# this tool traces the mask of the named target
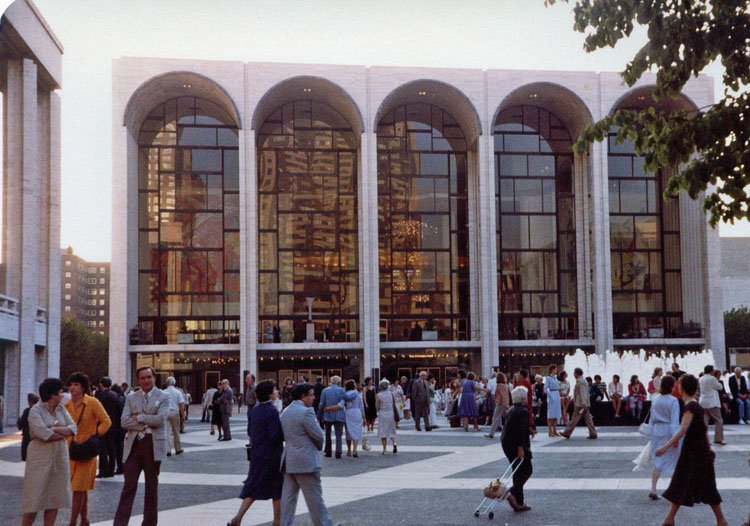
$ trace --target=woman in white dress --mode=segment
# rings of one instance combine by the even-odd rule
[[[547,418],[548,432],[550,437],[560,436],[557,430],[557,425],[558,421],[562,416],[562,408],[560,398],[560,383],[557,378],[557,366],[553,364],[548,367],[548,375],[545,379],[544,384],[544,390],[547,396]]]
[[[379,387],[380,390],[376,397],[376,406],[378,414],[378,435],[381,440],[383,449],[381,455],[386,453],[387,440],[390,438],[393,446],[393,453],[397,454],[396,433],[397,424],[394,415],[395,409],[397,406],[397,399],[393,391],[389,390],[389,381],[384,379],[380,382]]]
[[[559,392],[561,401],[562,425],[567,426],[569,422],[569,418],[568,409],[570,405],[570,384],[567,378],[567,372],[562,371],[559,376]]]
[[[400,382],[398,379],[395,379],[393,383],[390,387],[391,391],[395,397],[397,412],[398,410],[399,419],[405,419],[405,398],[404,391]],[[399,428],[399,423],[396,421],[396,427]]]
[[[356,384],[354,380],[348,380],[345,385],[346,390],[344,394],[345,421],[346,429],[347,456],[358,458],[357,447],[362,440],[363,430],[363,425],[364,403],[361,395],[356,388]]]
[[[74,436],[78,428],[61,402],[63,382],[56,378],[47,378],[39,386],[40,401],[30,409],[28,419],[31,441],[28,447],[23,489],[23,511],[22,526],[32,526],[39,511],[44,513],[44,526],[54,526],[59,508],[70,508],[72,495],[68,446],[65,438]]]
[[[654,468],[652,474],[651,489],[648,497],[653,500],[659,500],[656,490],[657,483],[662,473],[673,473],[679,456],[682,441],[678,442],[676,447],[671,448],[662,456],[656,456],[655,452],[666,443],[676,434],[680,427],[680,412],[678,399],[671,395],[675,381],[674,377],[668,375],[661,378],[659,396],[652,402],[650,420],[651,430],[650,450]]]

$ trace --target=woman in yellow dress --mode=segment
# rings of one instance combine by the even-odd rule
[[[101,436],[111,427],[111,421],[101,403],[95,398],[87,394],[90,388],[90,382],[88,376],[80,372],[75,372],[68,378],[67,385],[72,398],[65,405],[72,419],[77,425],[77,432],[74,438],[70,439],[80,444],[85,442],[94,434]],[[88,511],[88,492],[94,488],[97,469],[97,454],[89,459],[81,460],[70,460],[70,466],[71,484],[73,493],[70,526],[76,526],[79,514],[81,518],[80,526],[89,526]]]

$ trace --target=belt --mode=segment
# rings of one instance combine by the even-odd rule
[[[550,391],[555,391],[555,392],[560,390],[558,389],[547,389]]]

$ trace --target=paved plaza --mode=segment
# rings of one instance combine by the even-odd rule
[[[538,525],[578,525],[612,523],[648,525],[660,525],[669,505],[665,500],[654,502],[647,500],[650,472],[633,472],[632,460],[647,442],[634,427],[601,428],[598,441],[587,440],[585,427],[577,430],[570,441],[547,438],[545,429],[533,440],[534,474],[527,485],[527,502],[533,509],[527,514],[514,514],[505,502],[496,508],[494,520],[471,516],[480,499],[482,487],[508,467],[497,441],[489,440],[479,433],[447,428],[445,420],[433,433],[416,433],[411,420],[402,422],[398,440],[398,454],[381,455],[379,442],[370,452],[361,452],[359,458],[323,458],[323,492],[335,524],[348,525],[481,525],[485,524]],[[160,525],[225,525],[241,502],[237,497],[247,470],[243,414],[233,417],[233,442],[217,442],[208,432],[208,425],[191,419],[183,436],[184,455],[163,462],[160,480]],[[750,451],[750,426],[728,426],[726,434],[728,445],[717,449],[716,471],[725,514],[731,525],[740,525],[750,510],[750,469],[747,462]],[[24,469],[17,440],[0,442],[0,525],[19,523]],[[90,494],[91,520],[97,526],[111,525],[122,484],[121,475],[112,479],[98,480],[96,489]],[[706,505],[680,511],[677,524],[714,525],[712,513]],[[270,524],[272,516],[270,502],[255,503],[242,523],[246,525]],[[131,524],[140,524],[143,490],[141,483]],[[310,525],[303,498],[299,500],[297,525]],[[67,524],[68,510],[61,513],[57,524]],[[669,480],[663,480],[659,487],[665,488]]]

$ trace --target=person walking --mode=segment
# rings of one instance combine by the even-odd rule
[[[438,428],[437,423],[437,403],[436,388],[437,380],[433,374],[429,374],[427,378],[428,393],[429,403],[429,422],[430,426],[429,430]]]
[[[568,440],[581,418],[583,417],[588,428],[588,439],[597,439],[598,437],[590,411],[590,402],[588,386],[583,377],[583,370],[577,367],[574,371],[575,380],[573,401],[574,407],[574,412],[567,429],[559,434]]]
[[[361,394],[356,390],[356,384],[354,380],[348,380],[345,385],[346,390],[343,397],[345,409],[345,417],[347,456],[358,458],[357,445],[362,442],[363,432],[363,423],[364,405]]]
[[[323,500],[322,488],[320,472],[321,468],[320,454],[324,441],[324,436],[313,409],[315,394],[314,387],[309,384],[298,384],[291,391],[292,402],[283,412],[280,419],[285,443],[283,456],[284,478],[281,501],[281,526],[293,526],[298,495],[301,490],[305,499],[312,523],[317,526],[331,526],[332,522]]]
[[[654,452],[657,457],[663,456],[684,437],[679,457],[669,486],[662,496],[672,504],[662,526],[674,526],[675,516],[681,506],[691,507],[696,503],[704,503],[710,505],[715,515],[717,526],[727,526],[721,507],[722,499],[717,490],[714,464],[715,454],[711,449],[708,437],[708,429],[704,419],[704,408],[694,399],[699,383],[693,375],[685,374],[680,376],[679,384],[684,406],[684,412],[679,430],[663,445]]]
[[[493,440],[495,432],[502,429],[504,420],[510,404],[510,390],[508,385],[506,376],[501,372],[496,373],[496,380],[494,400],[494,411],[489,433],[484,436]]]
[[[252,410],[257,403],[255,376],[250,373],[248,373],[245,378],[245,389],[243,399],[243,401],[247,409],[247,433],[249,441],[248,446],[252,446],[251,427],[251,420]],[[275,401],[278,397],[272,399]]]
[[[229,380],[225,379],[221,381],[223,389],[219,398],[219,404],[221,415],[221,424],[223,431],[223,436],[218,440],[225,441],[231,441],[232,439],[230,424],[230,419],[234,403],[234,392],[230,385]]]
[[[27,393],[27,401],[28,407],[24,409],[21,416],[17,420],[17,429],[22,432],[21,453],[22,461],[26,461],[28,446],[31,440],[31,437],[28,418],[31,408],[39,401],[39,397],[34,393]]]
[[[64,406],[76,423],[77,431],[75,437],[68,438],[68,444],[71,449],[70,460],[71,487],[73,492],[70,525],[75,526],[80,515],[82,526],[88,526],[89,522],[88,513],[88,492],[94,489],[97,467],[97,459],[100,445],[99,438],[105,434],[111,427],[111,420],[101,403],[95,398],[87,394],[90,389],[90,380],[86,374],[79,372],[74,372],[68,379],[67,384],[72,399]],[[96,436],[93,450],[77,454],[72,442],[81,445],[86,443],[92,436]]]
[[[723,434],[723,421],[721,413],[721,403],[719,393],[722,388],[721,382],[713,375],[714,368],[711,364],[704,367],[704,374],[699,380],[700,392],[699,402],[703,410],[703,416],[707,428],[710,420],[713,419],[715,426],[714,439],[714,443],[718,445],[725,445]]]
[[[464,431],[468,432],[469,419],[473,420],[474,427],[474,431],[479,431],[478,423],[479,417],[479,412],[474,397],[474,392],[484,389],[474,381],[476,377],[473,372],[469,372],[465,380],[460,388],[461,396],[459,404],[458,412]]]
[[[121,431],[120,421],[122,412],[122,405],[117,394],[111,390],[112,385],[112,381],[109,377],[105,376],[99,380],[99,389],[96,394],[96,398],[101,404],[109,417],[111,424],[110,428],[103,434],[99,436],[100,445],[99,462],[99,473],[96,478],[110,478],[114,476],[115,472],[117,459],[116,452],[116,443]]]
[[[557,366],[553,364],[548,367],[548,375],[544,381],[544,390],[547,397],[547,417],[548,433],[550,437],[555,437],[559,436],[557,429],[558,420],[562,417],[561,403],[559,393],[559,382],[557,378]]]
[[[650,420],[651,429],[650,444],[650,451],[653,467],[650,492],[648,496],[651,500],[658,500],[656,488],[660,476],[664,473],[673,473],[679,457],[681,442],[676,442],[674,447],[668,449],[664,455],[656,456],[656,451],[668,442],[670,438],[676,434],[680,426],[680,412],[678,400],[671,395],[675,382],[674,376],[663,376],[660,380],[659,396],[652,402]]]
[[[224,387],[223,381],[220,380],[217,384],[217,388],[212,397],[211,406],[212,406],[211,415],[210,435],[214,435],[215,431],[214,432],[215,427],[218,431],[218,440],[223,440],[223,423],[221,403],[221,398]]]
[[[343,432],[345,421],[344,411],[341,403],[344,396],[344,390],[340,386],[341,378],[335,375],[330,378],[330,385],[322,391],[321,396],[320,404],[323,414],[323,421],[325,428],[325,457],[332,457],[332,449],[331,428],[334,428],[336,441],[335,458],[340,459],[342,455]]]
[[[424,423],[425,431],[431,431],[431,425],[429,421],[429,387],[427,383],[427,371],[421,371],[417,379],[412,382],[409,394],[410,398],[410,405],[414,419],[416,431],[421,431],[420,424],[421,419]]]
[[[365,408],[365,420],[368,431],[373,432],[376,418],[377,418],[376,397],[376,390],[372,378],[368,376],[364,379],[363,396]]]
[[[290,377],[286,377],[285,380],[284,385],[281,392],[282,398],[282,403],[284,408],[288,406],[292,402],[291,393],[294,386],[294,380]]]
[[[180,438],[181,414],[184,412],[185,400],[181,391],[176,388],[176,381],[174,377],[170,376],[166,380],[167,387],[162,391],[169,396],[170,404],[168,418],[168,423],[171,433],[168,433],[168,444],[167,457],[171,456],[171,451],[173,447],[176,455],[183,454]]]
[[[386,454],[387,440],[390,439],[393,447],[393,454],[397,454],[397,446],[396,442],[397,434],[397,417],[400,418],[397,407],[398,402],[388,380],[382,379],[379,385],[380,390],[376,397],[376,404],[378,424],[378,436],[381,440],[382,446],[382,455]]]
[[[253,387],[253,394],[258,404],[247,405],[249,415],[248,420],[252,420],[252,425],[248,424],[252,446],[250,454],[250,463],[248,475],[239,496],[243,500],[235,516],[228,522],[226,526],[240,526],[242,519],[255,500],[272,500],[273,510],[273,526],[279,526],[281,517],[281,501],[283,481],[283,474],[280,469],[284,440],[279,413],[272,404],[280,395],[273,380],[266,380]]]
[[[742,374],[742,367],[736,367],[733,374],[728,381],[729,389],[737,407],[739,419],[739,424],[750,424],[750,397],[748,389],[748,385],[746,379]]]
[[[127,430],[124,449],[125,468],[124,483],[115,515],[113,526],[128,526],[140,476],[143,471],[145,482],[145,495],[142,526],[156,526],[158,519],[158,479],[161,462],[166,459],[167,447],[167,420],[170,408],[170,397],[155,386],[155,370],[148,365],[137,369],[136,374],[140,387],[140,391],[133,391],[127,396],[121,420],[122,427]]]
[[[514,388],[511,394],[513,402],[513,406],[509,412],[502,433],[501,444],[504,453],[509,462],[521,462],[513,475],[513,483],[507,499],[510,506],[516,512],[523,512],[530,511],[532,507],[525,505],[523,487],[533,473],[532,460],[532,454],[530,448],[530,440],[531,432],[529,414],[527,406],[527,389],[522,386]]]
[[[217,391],[217,387],[212,386],[208,389],[207,389],[202,398],[202,412],[201,423],[211,423],[211,417],[213,401],[213,396]]]
[[[32,526],[38,513],[43,512],[43,526],[54,526],[59,509],[71,507],[71,485],[68,446],[65,439],[74,436],[77,431],[77,426],[61,403],[64,384],[59,378],[47,378],[39,386],[39,401],[29,410],[28,419],[31,440],[28,446],[23,483],[22,526]]]

